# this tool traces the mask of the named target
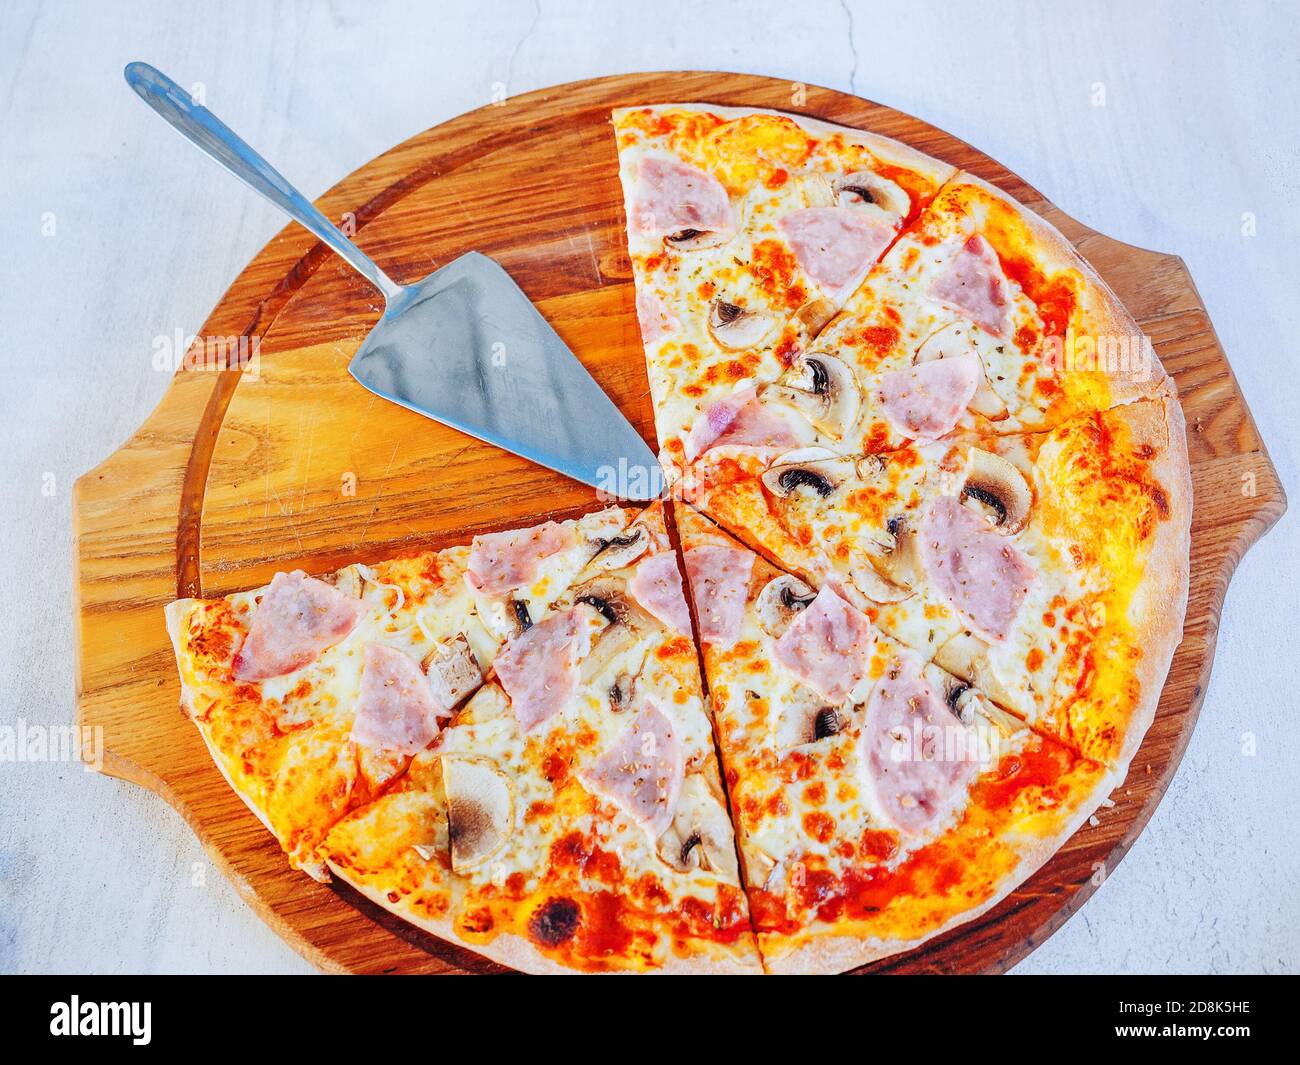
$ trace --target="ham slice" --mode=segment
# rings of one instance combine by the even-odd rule
[[[721,446],[739,446],[761,448],[787,449],[799,443],[800,439],[782,410],[759,401],[755,387],[748,386],[710,404],[696,419],[685,441],[684,452],[686,460],[690,462],[711,448]]]
[[[983,639],[993,642],[1005,642],[1023,601],[1036,582],[1036,572],[1005,535],[997,532],[987,521],[950,495],[935,499],[918,527],[918,545],[921,565],[929,581]]]
[[[356,703],[352,739],[363,747],[414,754],[424,749],[439,733],[438,714],[450,708],[439,705],[427,678],[413,659],[399,650],[376,642],[365,645],[360,692]]]
[[[859,744],[859,758],[880,808],[899,830],[913,835],[944,819],[961,804],[970,781],[978,770],[977,749],[968,728],[959,721],[925,677],[920,657],[911,651],[903,651],[871,691]]]
[[[679,331],[680,324],[656,294],[645,291],[638,291],[636,298],[636,309],[644,344],[650,345]]]
[[[234,678],[242,682],[257,682],[293,672],[311,663],[325,650],[347,636],[368,609],[362,601],[345,595],[324,582],[307,576],[301,571],[275,575],[256,610],[247,637],[233,662]]]
[[[888,246],[895,235],[894,228],[885,222],[862,211],[841,207],[815,207],[794,211],[780,220],[779,229],[791,246],[802,269],[812,278],[832,291],[838,291],[860,278]]]
[[[598,758],[591,768],[582,774],[583,781],[591,790],[616,804],[647,831],[652,838],[660,836],[672,823],[684,776],[684,761],[682,749],[669,719],[653,704],[647,704],[636,716],[612,747]]]
[[[682,579],[675,556],[671,551],[662,551],[641,560],[637,566],[628,587],[635,600],[652,615],[679,634],[689,636],[691,632],[689,610],[684,596]]]
[[[1000,337],[1005,336],[1008,328],[1008,284],[994,250],[980,234],[973,234],[954,256],[946,271],[936,278],[930,289],[931,295],[955,308],[992,335]]]
[[[591,630],[582,611],[574,609],[548,616],[508,641],[493,663],[498,680],[510,698],[514,713],[525,732],[530,731],[554,716],[576,692],[579,678],[578,663],[589,651]]]
[[[500,595],[533,582],[544,559],[576,545],[576,538],[572,527],[549,522],[532,528],[478,536],[472,540],[466,579],[473,588],[490,595]]]
[[[775,645],[775,658],[797,677],[824,697],[837,703],[842,702],[867,674],[870,651],[874,643],[873,627],[867,617],[849,605],[828,587],[823,587],[811,603],[794,618]]]
[[[944,436],[954,428],[975,393],[983,374],[982,363],[973,351],[923,362],[911,367],[890,371],[882,376],[877,395],[883,412],[897,432],[921,442],[931,442]]]
[[[731,232],[734,227],[733,211],[726,191],[718,180],[704,171],[677,160],[648,156],[639,164],[633,192],[632,224],[637,231],[646,237],[660,237],[692,230],[704,232]]]
[[[746,550],[716,545],[700,545],[687,550],[683,556],[692,591],[702,640],[726,648],[734,646],[740,634],[754,559],[754,555]]]

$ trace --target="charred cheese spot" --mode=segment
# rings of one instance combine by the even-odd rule
[[[528,931],[531,938],[543,947],[554,948],[571,940],[577,933],[581,919],[581,909],[575,901],[569,898],[560,897],[548,899],[533,914],[528,923]]]

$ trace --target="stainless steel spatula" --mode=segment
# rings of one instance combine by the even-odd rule
[[[150,65],[134,61],[124,69],[126,81],[153,109],[203,151],[318,237],[382,292],[386,310],[350,363],[349,372],[366,388],[387,399],[618,497],[646,500],[656,497],[661,487],[658,463],[650,449],[505,271],[490,258],[470,251],[411,286],[396,284],[254,150],[176,84]]]

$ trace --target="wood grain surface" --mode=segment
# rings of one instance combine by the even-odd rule
[[[330,972],[493,972],[497,967],[392,919],[345,887],[320,885],[289,868],[278,846],[212,767],[197,732],[178,710],[178,686],[161,608],[178,595],[219,595],[267,581],[276,570],[300,566],[310,571],[468,540],[475,532],[576,513],[597,506],[592,490],[376,398],[346,376],[346,364],[381,311],[380,296],[301,229],[289,226],[247,266],[205,323],[199,337],[245,337],[259,344],[255,372],[183,370],[150,418],[121,449],[77,482],[74,502],[79,722],[104,728],[104,771],[155,790],[180,811],[250,905],[307,958]],[[1056,857],[991,913],[915,951],[868,967],[867,971],[1003,972],[1059,927],[1119,861],[1155,810],[1191,735],[1210,670],[1223,595],[1238,559],[1285,510],[1285,496],[1194,286],[1180,259],[1115,242],[1073,221],[1015,175],[961,141],[902,113],[835,91],[746,75],[666,72],[605,78],[534,92],[462,116],[413,138],[358,170],[318,201],[326,215],[356,227],[356,242],[398,281],[416,280],[470,248],[492,256],[510,273],[648,441],[654,437],[634,303],[609,109],[665,99],[780,108],[890,135],[991,181],[1063,230],[1128,305],[1178,383],[1187,417],[1195,494],[1191,587],[1186,630],[1153,725],[1112,808],[1077,833]]]

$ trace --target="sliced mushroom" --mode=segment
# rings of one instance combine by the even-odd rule
[[[611,712],[620,713],[629,708],[635,699],[638,674],[627,671],[621,671],[607,688],[606,694]]]
[[[506,604],[513,629],[513,635],[519,635],[532,627],[533,623],[527,602],[511,597]]]
[[[842,207],[857,208],[873,206],[884,212],[897,218],[905,217],[911,211],[911,202],[907,193],[895,183],[872,171],[865,170],[838,177],[833,184],[837,203]]]
[[[339,591],[345,595],[354,598],[361,598],[363,587],[361,575],[355,566],[346,566],[323,578],[326,582],[331,584]]]
[[[573,590],[573,603],[587,606],[602,616],[610,626],[622,625],[636,631],[643,631],[654,623],[654,619],[626,594],[624,581],[611,577],[599,577],[577,584]]]
[[[448,827],[453,871],[463,873],[480,866],[502,849],[512,830],[514,819],[514,789],[511,780],[493,763],[485,759],[446,755],[442,758],[444,783],[447,796]]]
[[[802,491],[810,492],[821,498],[828,498],[854,474],[854,460],[837,455],[823,447],[811,446],[793,450],[778,457],[762,474],[763,482],[772,493],[785,499]]]
[[[599,578],[583,583],[574,589],[574,602],[592,610],[604,620],[605,625],[594,637],[591,646],[580,667],[580,678],[584,685],[604,674],[615,661],[638,647],[642,647],[642,656],[636,661],[619,661],[620,671],[639,674],[644,658],[643,634],[658,626],[658,622],[625,594],[622,582],[609,578]]]
[[[831,176],[820,172],[805,172],[798,176],[795,183],[807,207],[830,207],[835,205],[836,201],[835,183]]]
[[[670,249],[686,252],[717,247],[729,241],[735,234],[727,231],[690,228],[686,228],[664,236],[664,243]]]
[[[580,668],[580,678],[583,685],[601,676],[618,659],[626,654],[641,643],[637,633],[625,625],[613,624],[606,626],[594,640],[590,650],[582,662]],[[640,664],[636,663],[638,673]]]
[[[644,525],[632,524],[623,534],[598,541],[597,550],[589,565],[604,570],[622,569],[633,564],[648,550],[651,544],[651,536],[649,531]]]
[[[747,843],[744,855],[746,878],[747,883],[757,885],[759,889],[768,892],[777,893],[783,876],[784,867],[783,863],[766,852],[751,838]]]
[[[783,574],[769,581],[760,592],[756,602],[756,610],[760,626],[772,637],[779,638],[796,615],[810,604],[817,594],[806,583],[791,575]]]
[[[791,322],[798,340],[800,350],[804,350],[817,338],[838,312],[838,305],[828,298],[817,298],[804,303],[792,317]]]
[[[972,703],[974,711],[991,724],[1006,737],[1011,737],[1026,731],[1028,727],[1025,721],[1015,716],[986,698],[976,695],[973,699]]]
[[[421,665],[428,677],[442,709],[449,712],[466,700],[482,685],[484,678],[465,635],[461,632],[453,638],[437,645],[425,657]]]
[[[879,550],[875,558],[879,568],[888,581],[911,590],[919,583],[920,573],[914,534],[908,527],[905,519],[900,516],[888,519],[884,528],[877,531],[874,541]]]
[[[838,709],[827,706],[818,710],[814,718],[812,740],[814,742],[837,734],[845,728],[847,723],[844,717]]]
[[[717,874],[733,880],[738,877],[736,855],[731,826],[723,797],[715,787],[713,776],[700,773],[690,773],[683,782],[672,823],[656,842],[656,850],[662,860],[679,872],[688,872],[696,869]]]
[[[834,456],[823,449],[804,449],[821,452],[819,456],[787,461],[779,460],[762,474],[763,482],[771,492],[782,498],[789,498],[801,492],[811,493],[823,499],[830,498],[852,473],[853,460]]]
[[[748,350],[758,347],[769,337],[779,324],[775,316],[761,311],[749,310],[739,305],[720,298],[715,298],[710,305],[708,324],[709,333],[719,346],[728,350]]]
[[[830,704],[811,688],[800,686],[780,701],[777,720],[773,724],[773,737],[777,750],[783,752],[818,742],[842,732],[848,726],[848,717],[842,707]]]
[[[818,431],[835,440],[842,439],[856,422],[861,402],[861,395],[856,376],[847,364],[833,355],[822,352],[812,352],[797,358],[780,382],[764,385],[759,390],[760,397],[767,401],[779,402],[797,411]]]
[[[1032,503],[1032,492],[1024,475],[1011,463],[1002,457],[980,449],[971,448],[967,475],[960,492],[962,502],[990,520],[999,531],[1007,535],[1013,535],[1021,531],[1027,523]]]
[[[979,700],[974,688],[966,682],[952,675],[944,674],[943,678],[942,694],[946,705],[955,718],[963,724],[969,725],[973,720],[977,705]]]
[[[1009,409],[988,380],[986,365],[979,349],[975,327],[963,322],[949,324],[931,334],[918,348],[914,358],[915,363],[927,362],[973,351],[980,358],[981,374],[976,390],[966,408],[973,413],[992,421],[1001,421],[1009,416]]]
[[[509,700],[498,684],[484,684],[470,699],[455,717],[456,726],[479,724],[493,719],[514,715]]]
[[[962,632],[952,637],[935,651],[934,661],[936,665],[983,692],[991,699],[1006,706],[1015,706],[1015,702],[993,669],[988,656],[989,647],[984,641],[968,632]]]
[[[913,594],[911,588],[894,582],[884,577],[868,562],[850,568],[850,581],[866,598],[876,603],[892,603],[901,601]]]

